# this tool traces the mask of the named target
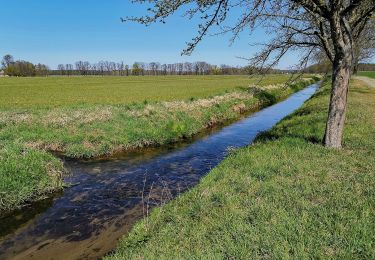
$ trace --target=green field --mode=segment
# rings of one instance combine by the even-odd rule
[[[375,71],[361,71],[363,72],[358,72],[359,77],[360,76],[364,76],[372,78],[375,78]]]
[[[325,84],[316,95],[300,109],[277,125],[274,129],[258,138],[254,145],[236,151],[205,177],[198,186],[162,207],[155,209],[147,219],[137,224],[128,236],[124,237],[113,256],[105,259],[291,259],[375,259],[375,119],[375,89],[361,86],[359,82],[352,82],[349,95],[349,109],[345,132],[343,150],[326,149],[320,144],[323,138],[330,91],[329,83]]]
[[[128,104],[149,101],[162,101],[185,100],[192,98],[204,98],[234,90],[240,87],[246,87],[259,82],[259,77],[250,78],[249,76],[148,76],[141,77],[131,76],[129,77],[67,77],[27,78],[0,78],[0,108],[23,108],[28,109],[38,107],[50,107],[80,105],[84,104],[117,105]],[[269,75],[258,84],[262,85],[266,85],[284,82],[290,77],[285,75]]]
[[[43,197],[63,186],[62,177],[64,170],[60,161],[52,156],[49,152],[58,152],[73,158],[104,156],[130,149],[167,144],[188,138],[213,125],[238,118],[240,113],[261,108],[284,98],[314,81],[311,78],[294,84],[285,85],[286,76],[271,76],[266,78],[260,87],[248,87],[257,80],[242,76],[214,76],[210,77],[137,77],[123,78],[102,77],[8,78],[0,79],[0,90],[7,95],[0,95],[0,195],[0,214],[20,206],[28,201]]]

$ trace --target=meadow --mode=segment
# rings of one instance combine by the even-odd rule
[[[205,98],[241,88],[246,87],[252,84],[267,85],[281,83],[287,81],[289,77],[288,75],[269,75],[259,82],[260,77],[238,76],[218,76],[155,76],[103,77],[98,76],[84,77],[77,76],[69,77],[60,77],[0,78],[0,109],[12,109],[19,108],[23,109],[38,108],[47,108],[63,106],[96,105],[120,105],[144,102],[185,100],[192,99]]]
[[[26,202],[42,198],[52,192],[62,188],[64,184],[62,178],[65,171],[60,160],[50,154],[52,151],[71,158],[86,158],[110,155],[117,152],[149,146],[157,146],[189,138],[203,130],[214,125],[238,118],[241,113],[257,109],[275,103],[316,80],[309,77],[298,82],[285,84],[288,75],[270,75],[259,84],[259,78],[251,78],[244,76],[217,76],[161,77],[131,77],[127,78],[97,77],[8,78],[0,79],[0,193],[0,214],[20,206]]]
[[[300,109],[282,121],[270,131],[259,136],[254,145],[235,151],[204,178],[199,185],[164,206],[157,208],[131,231],[119,244],[115,253],[105,259],[269,259],[300,259],[314,258],[321,259],[375,259],[374,243],[375,239],[375,191],[375,180],[374,175],[375,159],[375,89],[367,87],[359,81],[352,81],[349,96],[349,107],[346,124],[343,150],[326,149],[321,144],[323,138],[330,94],[330,84],[328,80],[315,95]]]

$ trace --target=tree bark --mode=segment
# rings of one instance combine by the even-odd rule
[[[337,148],[341,148],[346,114],[347,104],[347,99],[350,76],[351,76],[352,60],[350,52],[350,48],[349,47],[343,57],[336,58],[333,65],[332,86],[330,101],[328,117],[326,127],[325,138],[324,142],[326,147]]]

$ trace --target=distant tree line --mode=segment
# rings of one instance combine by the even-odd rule
[[[364,64],[359,64],[358,66],[358,70],[361,71],[375,71],[375,64],[371,63],[362,63]]]
[[[92,75],[101,76],[142,76],[149,75],[153,76],[166,75],[249,75],[258,73],[273,74],[281,74],[295,72],[291,70],[267,69],[262,70],[252,66],[236,67],[224,64],[219,66],[210,64],[204,61],[167,64],[162,64],[159,62],[152,62],[148,63],[142,62],[136,62],[130,66],[123,62],[101,61],[97,63],[91,63],[87,61],[78,61],[73,64],[59,64],[55,70],[52,70],[47,66],[43,64],[34,64],[30,62],[21,60],[14,61],[13,55],[5,55],[1,61],[2,69],[6,75],[23,77],[28,76],[46,76],[50,75],[69,76],[88,76]],[[310,66],[304,69],[304,73],[326,73],[332,71],[332,66],[330,62],[326,60],[318,60],[316,64]],[[375,64],[364,63],[366,64],[359,64],[358,69],[362,71],[365,70],[375,70]]]
[[[328,73],[332,72],[332,65],[328,60],[324,60],[324,61],[314,64],[305,68],[304,71],[306,73],[315,74]]]
[[[84,75],[115,76],[142,76],[149,75],[153,76],[166,75],[246,75],[258,73],[275,74],[286,73],[291,71],[286,70],[270,69],[261,71],[257,68],[249,66],[240,67],[240,66],[235,67],[233,66],[223,64],[219,66],[217,65],[213,65],[203,61],[193,62],[185,62],[169,64],[163,64],[159,62],[152,62],[148,63],[142,62],[136,62],[130,66],[122,62],[101,61],[93,64],[87,61],[79,61],[74,64],[59,64],[56,70],[52,71],[51,74],[56,75]]]
[[[59,64],[55,70],[48,69],[48,66],[41,64],[33,64],[30,62],[21,60],[15,61],[12,55],[4,55],[2,62],[2,69],[7,76],[46,76],[50,75],[71,76],[87,76],[91,75],[102,76],[141,76],[150,75],[154,76],[163,75],[246,75],[258,72],[257,68],[248,66],[242,67],[238,66],[236,67],[223,64],[219,66],[217,65],[213,65],[203,61],[193,62],[184,62],[169,64],[163,64],[159,62],[152,62],[148,63],[142,62],[136,62],[130,66],[122,62],[104,61],[100,61],[96,63],[91,63],[87,61],[78,61],[73,64]],[[267,73],[284,73],[287,71],[277,70],[268,70]]]
[[[321,73],[328,73],[332,72],[332,64],[327,60],[320,62],[307,67],[307,68],[304,69],[304,73],[320,74]],[[375,71],[375,64],[373,63],[359,63],[357,66],[357,71]]]
[[[210,64],[206,62],[190,62],[167,64],[162,64],[159,62],[152,62],[148,63],[142,62],[135,62],[131,67],[123,62],[100,61],[100,62],[91,64],[89,61],[79,61],[74,64],[59,64],[56,70],[52,71],[52,74],[57,75],[88,75],[111,76],[128,76],[132,75],[137,76],[154,75],[152,76],[163,75],[224,75],[247,74],[247,70],[246,67],[235,67],[227,65],[223,65],[219,66]]]
[[[47,65],[41,64],[34,64],[30,62],[22,60],[20,60],[14,61],[14,60],[13,56],[8,54],[4,56],[1,63],[2,67],[2,69],[6,75],[11,76],[17,76],[21,77],[32,76],[45,76],[49,75],[50,71],[50,70]]]

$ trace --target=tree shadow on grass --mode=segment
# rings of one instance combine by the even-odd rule
[[[287,116],[273,128],[271,130],[261,133],[256,137],[255,142],[265,142],[275,140],[286,137],[293,138],[303,139],[310,143],[317,144],[323,144],[324,132],[324,128],[326,120],[325,118],[328,112],[327,107],[328,104],[322,103],[311,103],[307,102],[303,107],[299,109],[295,112]],[[324,89],[317,92],[312,98],[313,99],[319,98],[321,96],[326,96],[329,92],[329,90]]]
[[[286,117],[273,128],[269,131],[260,133],[255,140],[257,142],[265,142],[279,139],[285,137],[302,139],[309,143],[318,144],[323,144],[325,125],[327,120],[329,99],[331,88],[323,85],[310,99],[311,102],[306,102],[303,107]],[[367,94],[374,93],[374,89],[368,88],[358,88],[354,85],[350,89],[350,93]]]
[[[362,88],[358,88],[354,86],[355,87],[350,88],[350,91],[353,93],[368,94],[370,94],[374,92],[374,89],[370,88],[372,87]]]
[[[293,138],[304,139],[306,142],[314,144],[323,144],[323,138],[322,138],[315,136],[311,136],[301,135],[293,133],[287,133],[283,134],[270,132],[261,132],[256,138],[255,142],[265,142],[277,140],[281,138],[286,138],[284,137]]]

